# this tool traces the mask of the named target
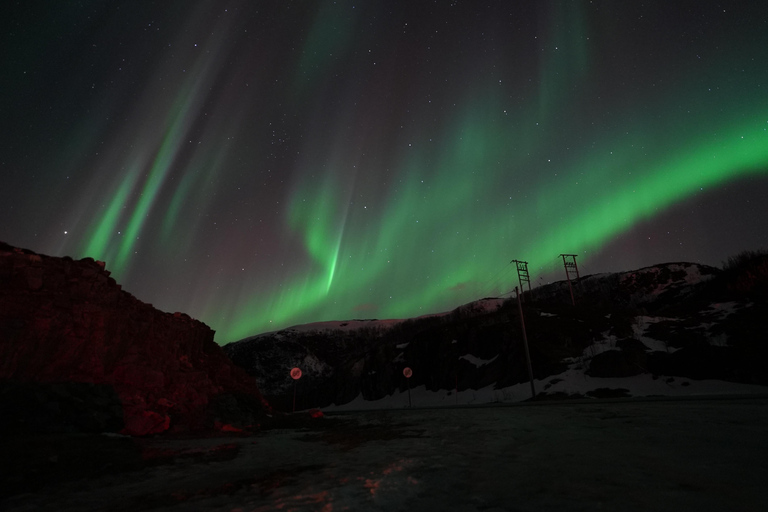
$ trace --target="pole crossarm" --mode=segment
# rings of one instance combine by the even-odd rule
[[[527,283],[529,292],[531,291],[531,287],[529,274],[528,267],[528,262],[524,261],[516,260],[512,260],[511,263],[515,263],[518,275],[520,289],[521,293],[524,289],[523,283]]]
[[[576,261],[577,254],[562,254],[560,255],[563,259],[564,266],[567,274],[570,273],[575,273],[577,281],[580,278],[578,268]]]
[[[576,263],[576,254],[561,254],[560,256],[562,257],[570,292],[573,306],[575,306],[575,301],[571,277],[571,273],[575,273],[576,279],[578,281],[580,277],[579,274],[578,267]]]

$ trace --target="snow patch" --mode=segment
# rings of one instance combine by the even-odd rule
[[[491,359],[487,360],[481,359],[471,354],[467,354],[460,357],[459,356],[459,360],[465,360],[474,366],[478,368],[489,364],[496,360],[498,358],[498,354]]]
[[[533,380],[537,394],[543,391],[547,394],[580,395],[585,397],[588,392],[600,389],[626,389],[630,397],[736,395],[763,395],[768,393],[768,387],[756,385],[735,383],[717,380],[696,380],[678,377],[659,377],[655,379],[651,375],[647,374],[624,378],[605,378],[591,377],[578,370],[571,369],[558,375]],[[346,404],[323,407],[322,411],[359,411],[383,409],[429,408],[450,407],[458,405],[476,405],[496,403],[512,403],[524,401],[531,398],[530,382],[524,382],[496,390],[493,385],[476,390],[472,389],[461,390],[457,393],[452,390],[428,391],[424,385],[410,389],[410,406],[408,391],[396,392],[378,400],[365,400],[361,395]]]
[[[675,320],[670,318],[664,317],[637,316],[632,326],[634,338],[640,341],[651,351],[662,351],[672,353],[679,349],[677,348],[668,346],[666,342],[645,336],[645,332],[651,324],[663,321]]]
[[[716,303],[710,304],[707,310],[717,316],[720,320],[734,313],[739,310],[743,306],[739,303],[734,301],[726,302]],[[746,304],[747,307],[752,304]]]
[[[331,373],[331,368],[325,363],[319,360],[316,356],[312,354],[307,354],[298,366],[302,369],[302,371],[308,374],[323,375]]]

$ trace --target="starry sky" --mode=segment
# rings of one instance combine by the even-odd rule
[[[475,299],[508,293],[518,282],[513,259],[528,261],[533,286],[565,277],[560,253],[576,254],[581,274],[628,270],[663,262],[686,260],[719,266],[730,254],[768,247],[768,1],[280,0],[57,1],[11,2],[0,21],[0,240],[45,254],[102,260],[125,290],[165,311],[183,311],[213,327],[219,344],[300,323],[358,318],[403,318],[444,311]]]

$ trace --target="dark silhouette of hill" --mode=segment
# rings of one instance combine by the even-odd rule
[[[733,257],[722,269],[693,263],[665,263],[633,271],[585,276],[574,284],[575,307],[572,303],[567,281],[553,283],[523,294],[523,308],[535,380],[547,382],[536,398],[578,396],[582,394],[558,392],[548,387],[579,372],[583,378],[627,378],[645,375],[655,379],[716,379],[735,383],[768,385],[765,317],[768,313],[768,254],[756,252]],[[324,328],[321,324],[266,333],[224,346],[231,360],[256,378],[260,389],[275,407],[290,410],[295,387],[300,408],[345,404],[360,396],[366,400],[376,400],[420,386],[434,392],[477,390],[491,386],[498,391],[528,381],[517,300],[482,299],[445,314],[387,323],[370,322],[355,330]],[[301,368],[305,376],[295,385],[287,375],[294,365]],[[628,393],[617,390],[591,390],[591,395],[623,396]],[[405,366],[412,368],[413,377],[407,382],[402,373]]]
[[[120,431],[132,435],[219,429],[233,421],[246,425],[264,418],[269,407],[259,393],[254,380],[229,360],[214,340],[214,330],[182,313],[164,313],[126,293],[105,268],[105,264],[89,258],[78,260],[41,255],[0,242],[0,430],[7,433]]]

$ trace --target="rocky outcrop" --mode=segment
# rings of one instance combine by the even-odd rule
[[[224,424],[215,414],[222,407],[210,405],[228,403],[232,400],[248,403],[249,421],[260,414],[253,407],[269,408],[259,392],[256,382],[241,369],[233,365],[213,339],[215,333],[208,326],[182,313],[164,313],[141,301],[121,289],[102,263],[89,258],[78,260],[45,256],[0,243],[0,381],[48,383],[86,383],[111,386],[119,398],[124,418],[123,433],[143,435],[170,430],[179,431],[204,429]]]

